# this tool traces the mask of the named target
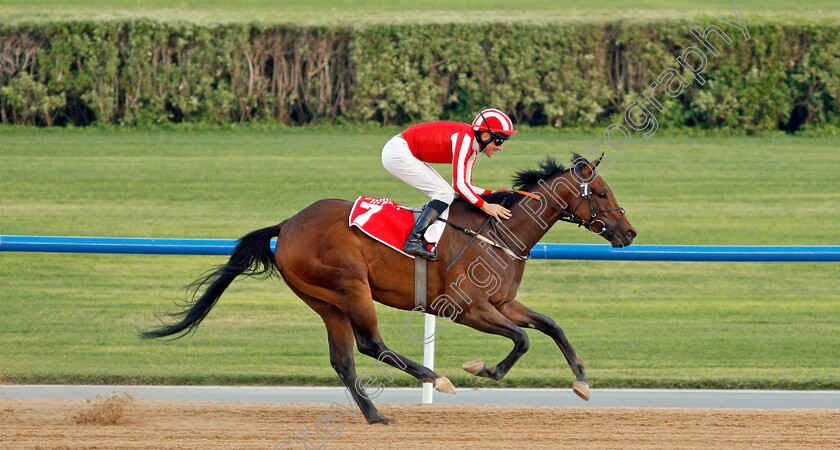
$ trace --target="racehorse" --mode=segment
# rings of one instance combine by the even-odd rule
[[[551,337],[560,348],[576,378],[572,390],[584,400],[589,400],[589,386],[583,363],[555,321],[526,307],[516,299],[529,251],[557,220],[572,222],[606,238],[615,248],[630,245],[637,234],[596,168],[602,158],[591,162],[576,154],[569,169],[548,156],[537,169],[518,171],[514,177],[514,191],[502,191],[484,196],[486,201],[503,204],[511,210],[513,217],[500,223],[460,198],[452,203],[448,221],[453,226],[445,231],[438,249],[438,260],[428,262],[427,298],[433,299],[424,311],[484,332],[504,336],[514,341],[513,350],[500,362],[490,368],[479,359],[463,364],[464,371],[500,381],[529,347],[529,339],[522,327],[535,328]],[[280,224],[254,231],[239,240],[227,264],[193,282],[196,292],[209,285],[200,297],[172,316],[180,321],[141,334],[142,338],[183,337],[198,326],[236,276],[280,275],[291,290],[319,315],[327,327],[331,364],[369,423],[393,423],[376,410],[356,374],[353,350],[354,342],[360,352],[403,371],[423,382],[433,383],[438,391],[455,393],[454,385],[445,377],[389,349],[381,338],[373,301],[404,310],[414,310],[414,261],[347,225],[352,202],[327,198],[316,202]],[[277,236],[276,251],[271,251],[270,240]],[[475,229],[482,239],[474,240]]]

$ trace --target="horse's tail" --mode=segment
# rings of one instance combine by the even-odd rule
[[[164,337],[181,333],[176,339],[185,336],[194,330],[206,316],[222,294],[235,278],[241,275],[248,276],[268,276],[279,274],[279,270],[274,260],[274,255],[270,247],[270,241],[280,233],[280,224],[254,231],[239,239],[228,262],[224,265],[203,275],[187,287],[192,293],[192,300],[187,302],[183,311],[169,315],[169,317],[180,320],[176,323],[163,325],[155,329],[140,333],[140,338],[149,339]],[[197,292],[209,283],[209,286],[199,298],[195,299]]]

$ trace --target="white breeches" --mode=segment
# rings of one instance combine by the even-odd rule
[[[433,200],[439,200],[449,204],[453,203],[455,192],[451,185],[445,181],[441,175],[427,163],[420,160],[412,154],[406,141],[402,136],[398,134],[389,140],[385,145],[382,152],[382,162],[386,170],[398,178],[421,191]]]

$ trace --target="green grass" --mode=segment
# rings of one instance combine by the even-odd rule
[[[320,198],[380,195],[415,206],[425,198],[388,174],[379,161],[380,146],[398,129],[323,128],[230,131],[46,130],[0,128],[0,234],[233,238],[283,219]],[[585,361],[594,387],[840,388],[840,263],[699,263],[530,261],[518,299],[557,320]],[[140,341],[135,332],[155,325],[154,314],[172,311],[183,286],[224,257],[27,254],[0,253],[0,381],[11,382],[339,384],[329,364],[325,330],[319,318],[278,281],[246,280],[233,285],[192,338],[171,343]],[[840,244],[840,138],[763,137],[638,139],[601,171],[638,231],[638,244]],[[501,384],[471,377],[460,369],[461,363],[478,357],[494,364],[511,349],[510,341],[455,325],[446,325],[437,342],[436,370],[460,386],[568,386],[573,377],[557,347],[544,335],[530,330],[531,349]],[[482,158],[476,166],[476,184],[491,188],[508,186],[511,173],[549,154],[565,158],[590,136],[528,130],[516,136],[496,158]],[[392,348],[419,361],[422,351],[403,331],[404,312],[378,306],[383,337]],[[546,238],[547,242],[601,243],[601,239],[573,226],[558,223]],[[374,371],[369,358],[357,355],[358,371]],[[416,385],[416,381],[401,373],[392,385]]]
[[[185,0],[174,2],[163,0],[101,0],[86,2],[67,0],[3,0],[0,9],[0,21],[6,22],[69,19],[79,20],[150,17],[158,20],[202,22],[210,23],[244,21],[313,25],[336,24],[350,25],[380,23],[424,23],[490,21],[516,21],[543,22],[625,20],[657,20],[667,18],[683,18],[731,13],[731,0],[719,0],[700,2],[689,0],[610,0],[591,3],[582,8],[580,2],[570,1],[525,0],[517,2],[489,0],[463,2],[429,1],[420,4],[406,0],[386,1],[335,0],[323,1],[288,0],[281,2],[266,0],[245,0],[238,2],[215,0]],[[837,20],[840,16],[840,4],[833,0],[815,0],[804,4],[790,0],[755,0],[738,3],[746,19],[758,17],[801,18]]]

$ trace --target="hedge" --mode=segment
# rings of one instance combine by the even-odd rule
[[[750,39],[714,18],[655,23],[383,25],[343,28],[243,24],[211,25],[161,23],[148,20],[113,22],[62,22],[27,25],[0,25],[0,121],[5,124],[53,125],[102,123],[128,125],[186,122],[218,123],[260,121],[304,124],[327,120],[400,124],[439,119],[468,121],[477,110],[490,106],[508,111],[517,123],[560,127],[593,125],[623,119],[625,110],[667,69],[674,69],[689,85],[675,98],[657,90],[651,95],[663,108],[655,112],[649,99],[642,101],[656,115],[658,126],[795,131],[803,126],[840,125],[840,24],[747,23]],[[703,86],[675,58],[692,45],[707,53]],[[709,39],[720,53],[716,57],[689,33],[693,25],[702,31],[716,23],[731,39],[729,46],[717,37]]]

